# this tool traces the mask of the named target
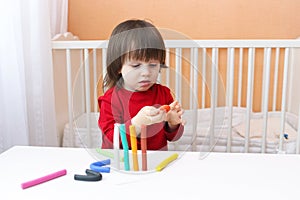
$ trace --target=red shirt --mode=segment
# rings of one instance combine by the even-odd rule
[[[141,92],[134,92],[115,87],[109,89],[104,95],[99,97],[98,102],[100,109],[100,116],[98,122],[98,124],[102,132],[102,148],[113,148],[114,123],[125,124],[127,140],[129,146],[131,149],[129,127],[131,124],[131,120],[140,110],[143,106],[152,106],[159,107],[162,105],[168,105],[174,101],[169,88],[166,87],[159,84],[154,84],[149,90]],[[162,122],[147,126],[147,150],[167,150],[167,141],[176,141],[182,136],[184,128],[180,124],[177,129],[171,132],[168,128],[167,122]],[[140,138],[137,138],[138,149],[140,149]],[[120,141],[120,147],[122,147]]]

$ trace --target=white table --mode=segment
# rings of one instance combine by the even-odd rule
[[[108,174],[103,174],[103,180],[98,182],[83,182],[74,180],[74,174],[84,174],[90,163],[96,161],[85,148],[22,147],[16,146],[0,154],[0,199],[68,199],[139,199],[231,199],[290,199],[300,199],[299,185],[300,177],[300,155],[292,155],[249,154],[229,153],[211,153],[204,159],[199,159],[199,152],[187,152],[161,172],[150,173],[137,175],[128,174],[113,170]],[[23,182],[37,178],[62,169],[67,169],[67,175],[24,190],[19,185]]]

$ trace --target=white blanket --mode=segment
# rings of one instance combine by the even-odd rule
[[[211,109],[200,109],[196,111],[190,110],[186,110],[184,117],[187,121],[184,134],[180,140],[174,143],[169,144],[169,150],[178,149],[183,150],[187,149],[196,151],[207,150],[219,152],[227,152],[227,140],[229,132],[229,113],[227,107],[216,108],[215,115],[215,127],[213,137],[211,137],[210,126],[212,113]],[[246,109],[242,108],[234,107],[232,115],[231,138],[231,148],[230,152],[245,152],[246,114]],[[268,153],[278,153],[280,134],[280,126],[281,112],[269,112],[267,122],[266,149],[264,150]],[[264,122],[262,113],[255,113],[251,115],[250,125],[249,146],[248,152],[254,153],[258,153],[262,151],[261,149],[263,134],[263,124]],[[284,133],[287,134],[283,141],[283,148],[286,153],[295,153],[295,141],[297,137],[297,117],[290,113],[286,113],[286,117]],[[194,146],[192,144],[194,140]]]

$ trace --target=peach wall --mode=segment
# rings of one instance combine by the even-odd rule
[[[107,0],[69,0],[69,11],[68,30],[82,39],[107,39],[115,26],[122,21],[133,18],[150,19],[157,27],[171,29],[180,32],[188,37],[195,39],[270,39],[293,38],[300,36],[300,17],[299,13],[300,7],[300,0],[188,0],[184,1],[180,0]]]

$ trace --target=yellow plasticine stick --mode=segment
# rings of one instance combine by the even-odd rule
[[[131,125],[129,127],[130,133],[130,137],[132,152],[133,163],[133,167],[134,171],[139,171],[138,161],[137,152],[137,144],[136,133],[135,126]]]
[[[161,171],[163,169],[170,163],[178,158],[178,154],[176,153],[173,154],[164,160],[158,165],[157,165],[155,169],[157,170],[155,171]]]

